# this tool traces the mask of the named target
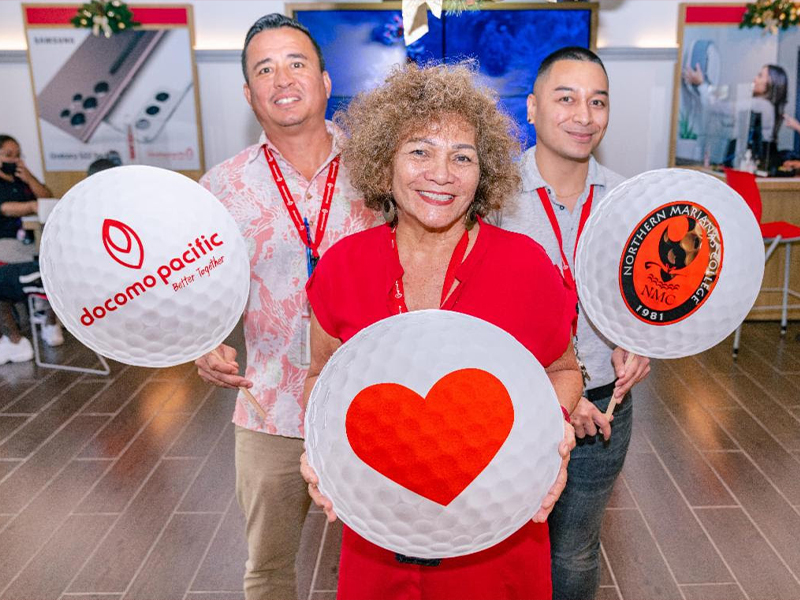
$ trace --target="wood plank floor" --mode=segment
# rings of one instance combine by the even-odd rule
[[[243,520],[234,498],[232,392],[204,385],[189,364],[160,371],[114,364],[109,378],[42,369],[26,364],[0,366],[0,598],[34,600],[142,599],[239,600],[244,559]],[[631,450],[604,521],[601,599],[636,600],[800,600],[800,348],[798,323],[791,324],[788,336],[781,340],[775,323],[746,324],[739,362],[731,362],[730,340],[696,357],[655,363],[652,375],[635,396],[635,425]],[[315,600],[335,599],[340,527],[326,524],[322,513],[310,512],[297,562],[300,597]],[[64,347],[48,351],[48,356],[71,364],[92,365],[93,355],[70,338]],[[235,332],[231,342],[241,348],[241,331]]]

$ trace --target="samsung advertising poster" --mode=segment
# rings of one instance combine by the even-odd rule
[[[131,7],[134,19],[140,26],[107,35],[88,28],[77,28],[70,23],[79,6],[25,5],[23,9],[26,21],[29,56],[45,170],[49,173],[84,172],[95,159],[105,157],[125,165],[136,164],[155,166],[183,172],[190,175],[204,170],[192,46],[191,15],[188,7]]]
[[[747,168],[747,163],[771,175],[780,175],[780,166],[784,160],[797,157],[800,150],[798,100],[798,57],[800,38],[797,27],[771,32],[761,28],[740,28],[746,5],[682,5],[679,57],[675,79],[675,102],[673,112],[671,165]]]

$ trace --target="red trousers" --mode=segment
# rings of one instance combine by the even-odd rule
[[[343,533],[337,600],[551,600],[552,594],[549,536],[547,524],[528,523],[501,543],[475,554],[442,560],[438,566],[423,566],[398,562],[393,552],[381,548],[366,540],[345,525]]]

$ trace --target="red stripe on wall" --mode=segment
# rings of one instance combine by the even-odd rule
[[[147,25],[188,25],[188,13],[187,8],[131,7],[134,20]],[[74,6],[26,7],[26,16],[28,24],[33,26],[40,25],[71,25],[70,21],[77,13],[79,5]]]
[[[188,13],[186,8],[160,8],[138,7],[136,8],[131,8],[134,20],[141,22],[142,24],[165,25],[184,25],[188,24]]]
[[[43,25],[62,24],[69,25],[70,20],[76,15],[79,6],[58,7],[26,7],[26,18],[29,25]]]
[[[737,24],[741,22],[747,8],[743,5],[741,6],[721,6],[717,7],[705,6],[688,6],[686,9],[686,23],[724,23]]]

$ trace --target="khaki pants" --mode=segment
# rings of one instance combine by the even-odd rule
[[[303,525],[310,503],[307,487],[300,473],[300,457],[303,451],[303,440],[256,432],[236,426],[235,432],[236,490],[237,498],[245,516],[248,553],[244,583],[246,600],[293,600],[297,597],[295,563]]]

